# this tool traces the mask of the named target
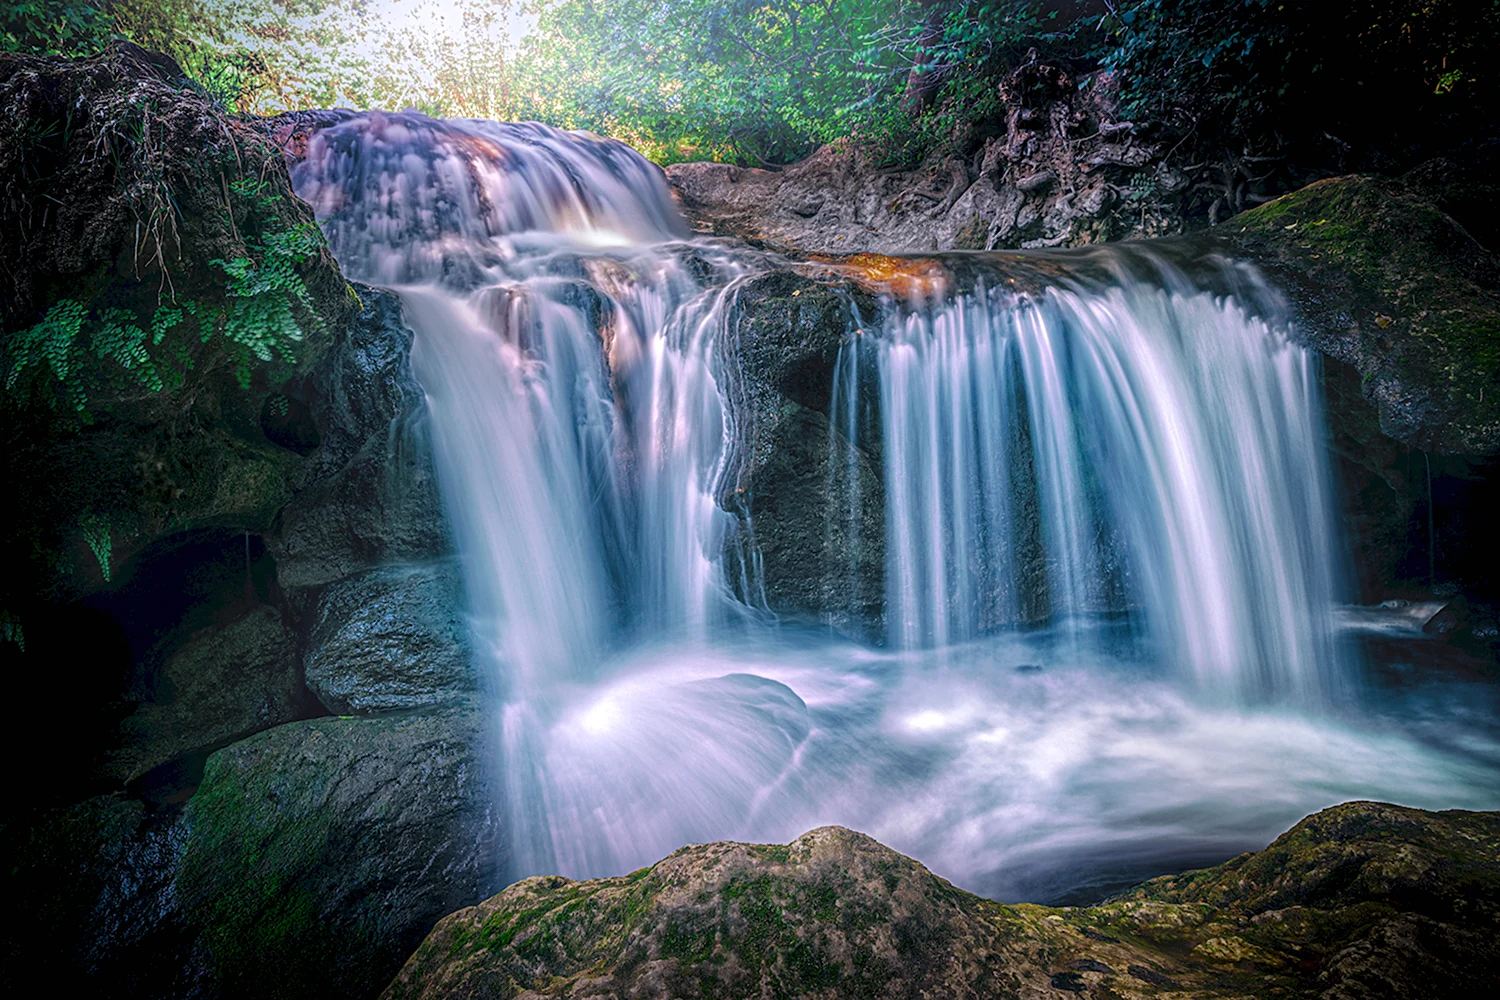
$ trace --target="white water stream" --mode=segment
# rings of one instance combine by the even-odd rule
[[[736,475],[738,418],[721,391],[720,340],[737,320],[736,290],[767,258],[687,237],[658,171],[622,145],[538,127],[366,113],[316,134],[293,174],[349,276],[396,289],[415,333],[414,364],[431,406],[439,474],[463,561],[473,629],[496,694],[516,873],[615,874],[650,862],[689,842],[726,838],[784,841],[821,822],[857,826],[973,890],[1048,900],[1261,845],[1307,811],[1356,796],[1434,806],[1494,807],[1500,800],[1500,750],[1471,699],[1391,711],[1352,702],[1358,666],[1334,627],[1341,575],[1313,358],[1287,340],[1268,293],[1240,274],[1254,303],[1206,291],[1163,263],[1152,275],[1081,268],[1033,294],[971,293],[889,305],[874,342],[845,350],[831,406],[835,427],[856,438],[852,384],[868,364],[879,382],[885,484],[888,647],[879,650],[777,624],[734,598],[759,589],[740,567],[757,565],[737,521],[716,502]]]

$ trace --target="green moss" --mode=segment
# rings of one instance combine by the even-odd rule
[[[1485,452],[1500,449],[1500,337],[1500,263],[1419,192],[1398,181],[1361,176],[1323,180],[1231,219],[1220,228],[1230,242],[1279,274],[1300,295],[1303,311],[1315,327],[1324,327],[1330,351],[1357,365],[1369,391],[1382,403],[1382,427],[1410,445],[1448,452]],[[1359,345],[1351,351],[1346,343],[1352,320]]]

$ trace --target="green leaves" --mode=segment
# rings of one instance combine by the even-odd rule
[[[296,269],[317,253],[323,240],[316,226],[307,223],[293,229],[267,233],[252,251],[256,256],[210,261],[226,273],[228,298],[219,333],[239,349],[235,362],[235,374],[242,387],[248,388],[252,371],[251,358],[266,364],[276,359],[294,360],[294,345],[303,341],[303,332],[297,311],[310,318],[316,317],[305,285]]]
[[[111,307],[92,309],[71,298],[55,302],[40,322],[10,338],[4,361],[4,387],[11,403],[21,400],[34,387],[52,406],[85,415],[92,404],[105,404],[123,392],[159,392],[180,386],[193,361],[187,345],[194,329],[201,344],[222,338],[229,350],[232,369],[241,388],[248,388],[257,364],[295,360],[295,348],[304,338],[304,326],[317,323],[316,312],[297,268],[319,252],[323,240],[315,225],[308,223],[289,230],[273,230],[247,246],[248,256],[210,261],[225,274],[225,305],[217,311],[203,309],[196,301],[160,304],[145,323],[133,312]]]

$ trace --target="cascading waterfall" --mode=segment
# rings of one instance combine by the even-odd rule
[[[720,280],[704,288],[682,255],[657,246],[684,232],[658,172],[626,147],[533,125],[433,121],[417,114],[371,114],[316,133],[294,175],[299,191],[315,208],[335,253],[353,277],[396,288],[417,338],[412,360],[431,407],[439,471],[464,566],[474,630],[506,700],[504,733],[516,826],[535,835],[519,851],[525,866],[539,871],[581,860],[547,836],[557,813],[573,809],[548,782],[547,749],[536,742],[555,720],[559,690],[597,680],[606,648],[619,632],[704,638],[711,622],[734,611],[718,560],[735,522],[714,503],[730,430],[716,385],[711,349],[741,266],[722,253],[697,254],[697,270],[717,271]]]
[[[658,171],[621,144],[538,126],[351,113],[313,135],[293,175],[349,276],[396,290],[415,334],[414,368],[428,395],[439,476],[464,567],[472,628],[498,703],[516,873],[615,874],[649,862],[688,842],[719,838],[784,840],[824,821],[861,827],[976,890],[1049,898],[1187,856],[1196,861],[1255,846],[1311,808],[1355,795],[1483,806],[1494,761],[1432,748],[1409,735],[1297,714],[1290,706],[1327,696],[1342,670],[1330,619],[1339,580],[1311,357],[1288,341],[1263,289],[1213,294],[1161,263],[1107,275],[1060,255],[1029,292],[983,290],[897,299],[838,358],[829,434],[856,440],[877,407],[886,485],[887,649],[774,625],[734,597],[759,590],[735,568],[756,565],[737,520],[716,502],[736,479],[742,432],[721,387],[739,287],[774,260],[688,237]],[[1215,697],[1183,696],[1183,675]],[[878,406],[859,387],[874,373]]]
[[[1238,273],[1239,300],[1201,290],[1159,259],[1151,283],[1115,269],[1105,282],[1073,275],[1034,294],[983,292],[938,298],[892,316],[878,347],[888,506],[888,586],[894,638],[907,647],[967,641],[998,625],[1049,617],[1078,642],[1086,637],[1078,619],[1107,612],[1125,613],[1153,642],[1158,662],[1176,664],[1205,690],[1242,698],[1277,694],[1304,703],[1331,695],[1347,675],[1334,639],[1334,600],[1339,596],[1341,557],[1321,434],[1315,358],[1241,303],[1244,299],[1275,309],[1274,297],[1250,274]]]

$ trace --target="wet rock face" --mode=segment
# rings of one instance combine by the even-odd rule
[[[392,293],[361,286],[359,290],[363,311],[347,330],[338,335],[316,367],[302,379],[292,394],[305,401],[320,439],[301,483],[281,513],[273,543],[282,586],[292,589],[317,587],[384,563],[428,559],[451,552],[451,541],[438,494],[427,435],[425,398],[409,367],[412,334],[401,320],[399,302]]]
[[[339,581],[326,588],[318,603],[305,663],[307,685],[329,711],[342,715],[415,708],[457,700],[480,686],[462,613],[463,597],[458,568],[452,561],[432,564],[388,566]]]
[[[1265,851],[1199,872],[1156,880],[1115,901],[1090,907],[1009,906],[969,895],[872,839],[837,827],[818,829],[784,847],[720,843],[685,848],[654,866],[621,878],[576,883],[558,877],[524,879],[490,900],[441,920],[384,994],[388,997],[513,997],[546,983],[545,995],[665,997],[697,996],[962,997],[1085,995],[1143,997],[1202,991],[1225,997],[1462,995],[1492,977],[1500,927],[1500,813],[1424,812],[1376,803],[1349,803],[1309,817]]]
[[[201,786],[185,809],[186,840],[173,884],[180,922],[194,933],[196,953],[211,995],[264,997],[266,982],[276,979],[278,996],[363,996],[379,990],[438,916],[499,887],[504,857],[483,714],[473,707],[456,706],[370,718],[314,720],[286,725],[232,745],[209,758]]]
[[[860,335],[856,317],[875,317],[877,303],[851,284],[827,284],[784,270],[761,275],[739,292],[740,313],[724,352],[725,387],[739,422],[739,476],[720,504],[742,516],[748,541],[760,556],[766,604],[789,620],[817,622],[861,638],[879,640],[884,634],[884,501],[881,483],[878,422],[865,421],[851,442],[846,428],[834,430],[829,420],[839,353]],[[868,397],[865,412],[876,413],[874,385],[867,379],[855,388]]]

